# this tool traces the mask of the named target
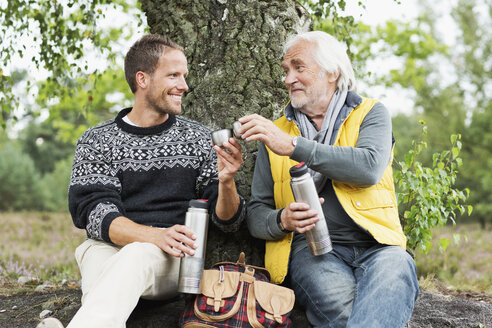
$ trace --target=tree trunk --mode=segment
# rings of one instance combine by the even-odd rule
[[[243,115],[257,113],[270,119],[279,117],[289,98],[282,81],[283,71],[280,65],[282,57],[282,46],[288,36],[297,32],[310,30],[311,24],[308,12],[296,2],[291,0],[209,0],[142,0],[142,9],[146,13],[151,32],[168,35],[175,41],[184,47],[189,63],[189,75],[187,79],[189,89],[183,101],[183,115],[203,123],[212,129],[231,128],[234,121]],[[245,251],[250,263],[259,264],[263,261],[263,242],[250,238],[245,226],[239,233],[234,235],[225,235],[212,230],[209,234],[207,264],[223,260],[236,260],[239,251]],[[251,182],[257,145],[253,143],[246,144],[242,141],[244,165],[236,177],[236,182],[242,195],[249,199]]]

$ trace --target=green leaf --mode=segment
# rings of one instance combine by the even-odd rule
[[[446,250],[450,243],[450,239],[448,238],[441,238],[440,241],[440,247],[443,251],[447,251]]]
[[[460,151],[461,150],[457,147],[453,147],[452,150],[452,158],[454,159],[459,155]]]

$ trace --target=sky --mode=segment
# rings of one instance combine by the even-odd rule
[[[359,6],[357,0],[348,0],[346,8],[346,13],[354,17],[357,21],[361,21],[367,25],[376,26],[384,24],[386,21],[397,18],[402,21],[412,21],[418,14],[418,9],[416,1],[412,0],[401,0],[399,5],[395,0],[369,0],[365,2],[365,8]],[[374,85],[370,86],[359,83],[359,91],[369,97],[377,99],[383,103],[388,109],[391,115],[395,115],[399,113],[410,113],[414,108],[413,96],[412,91],[404,90],[400,87],[389,88],[382,86]],[[374,61],[368,64],[369,71],[388,71],[390,67],[398,65],[396,62],[389,63],[385,61]]]
[[[399,4],[393,0],[369,0],[365,1],[365,9],[358,5],[358,0],[347,0],[346,12],[351,15],[367,24],[374,26],[393,18],[397,18],[406,21],[416,17],[418,13],[416,2],[415,0],[400,0],[400,4]]]

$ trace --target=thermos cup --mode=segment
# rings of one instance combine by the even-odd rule
[[[191,200],[189,203],[189,207],[185,219],[185,226],[191,229],[197,236],[196,242],[199,246],[195,250],[195,254],[191,256],[185,253],[185,257],[181,258],[179,279],[178,286],[178,291],[182,293],[199,294],[200,290],[200,282],[204,266],[206,250],[208,223],[208,204],[206,200]]]
[[[217,130],[212,132],[212,140],[213,144],[222,147],[223,143],[233,136],[237,138],[238,140],[241,136],[240,132],[239,134],[239,129],[242,125],[239,121],[235,121],[232,126],[232,129],[223,129]]]
[[[332,249],[332,245],[327,225],[315,185],[306,165],[302,162],[290,168],[291,182],[291,186],[293,193],[296,202],[302,202],[307,203],[310,207],[318,212],[319,221],[315,223],[315,227],[305,233],[306,239],[310,253],[315,256],[324,254],[330,252]]]
[[[235,137],[239,139],[241,137],[241,133],[239,133],[239,129],[240,129],[242,125],[239,121],[235,121],[233,124],[233,128],[232,129]]]

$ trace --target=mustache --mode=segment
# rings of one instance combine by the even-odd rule
[[[298,82],[294,83],[289,86],[289,90],[301,88],[301,89],[305,87],[304,86],[302,83]]]

